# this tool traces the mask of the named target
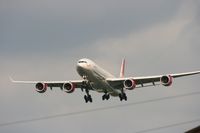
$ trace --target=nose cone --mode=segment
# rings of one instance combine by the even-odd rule
[[[80,60],[79,60],[77,65],[77,69],[79,69],[88,70],[92,68],[93,64],[94,63],[90,60],[85,58]]]
[[[79,62],[78,60],[77,66],[78,67],[76,67],[78,72],[82,71],[86,69],[87,69],[86,63],[85,62],[80,60]]]
[[[82,66],[78,63],[76,67],[76,69],[80,76],[81,75],[82,75],[83,70]]]
[[[79,73],[80,76],[86,75],[84,74],[88,71],[89,67],[88,69],[88,64],[87,63],[83,61],[79,61],[77,64],[76,68],[78,73]]]
[[[77,68],[86,68],[86,64],[84,63],[80,63],[78,62],[77,64]]]
[[[77,63],[76,69],[79,74],[80,74],[81,71],[83,71],[83,68],[78,64]]]

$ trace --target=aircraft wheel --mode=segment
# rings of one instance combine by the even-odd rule
[[[127,100],[127,96],[125,94],[124,99],[126,102]]]
[[[123,94],[119,94],[120,101],[122,101],[123,100],[122,95]]]
[[[125,93],[121,93],[123,94],[119,94],[120,101],[124,100],[127,101],[127,97]]]
[[[92,104],[92,102],[93,101],[91,95],[88,95],[88,102],[89,100]]]
[[[85,94],[84,96],[85,101],[87,104],[88,100],[88,98]]]
[[[103,102],[105,99],[105,95],[103,95],[102,98]]]
[[[109,100],[110,96],[108,93],[106,96],[106,100]]]
[[[91,103],[93,102],[92,98],[89,99]]]
[[[127,97],[125,93],[123,93],[123,98],[126,102],[127,101]]]
[[[102,96],[102,100],[107,100],[111,97],[110,96],[109,94],[105,94]]]

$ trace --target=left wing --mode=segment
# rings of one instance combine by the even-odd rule
[[[121,78],[108,78],[107,81],[109,84],[117,88],[124,86],[126,83],[125,81],[127,81],[127,86],[126,85],[127,89],[129,87],[134,87],[139,88],[149,86],[161,85],[160,84],[156,84],[156,82],[161,82],[162,85],[166,86],[170,86],[172,83],[173,78],[176,78],[186,76],[198,74],[200,74],[200,71],[194,71],[192,72],[181,73],[171,74],[162,75],[152,76],[135,77]],[[128,84],[129,81],[130,84]],[[151,85],[149,84],[150,82],[151,84]],[[146,85],[147,84],[149,85]]]

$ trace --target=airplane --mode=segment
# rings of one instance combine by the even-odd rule
[[[100,93],[104,93],[102,97],[102,100],[106,100],[110,99],[110,96],[117,97],[119,97],[120,101],[127,100],[126,90],[132,90],[136,88],[140,88],[144,87],[160,85],[167,86],[173,85],[172,84],[174,78],[198,74],[200,73],[200,71],[196,71],[183,73],[170,74],[154,76],[132,77],[124,77],[125,65],[125,59],[122,60],[121,68],[119,77],[116,77],[111,74],[99,66],[91,60],[86,58],[84,58],[79,60],[77,64],[76,69],[78,73],[82,78],[82,80],[59,81],[17,81],[13,80],[10,76],[10,80],[15,83],[31,84],[35,84],[35,88],[37,92],[42,93],[46,92],[46,91],[48,87],[52,90],[53,87],[57,87],[61,88],[61,90],[67,93],[73,93],[77,87],[78,88],[79,88],[83,91],[85,91],[86,95],[84,95],[84,99],[86,103],[91,102],[93,102],[92,98],[89,92],[91,91],[95,91]]]

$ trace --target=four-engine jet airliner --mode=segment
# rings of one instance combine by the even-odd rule
[[[77,66],[76,68],[78,73],[82,78],[82,80],[60,81],[16,81],[11,78],[11,81],[15,83],[20,83],[35,84],[36,91],[40,93],[45,93],[48,87],[51,89],[54,87],[58,87],[65,92],[70,93],[74,92],[75,88],[80,88],[82,91],[85,90],[86,94],[84,97],[86,103],[88,102],[92,102],[92,98],[90,94],[89,95],[89,91],[96,91],[102,93],[104,93],[102,97],[102,100],[107,100],[111,97],[109,96],[119,97],[121,102],[123,100],[127,101],[127,97],[125,91],[128,90],[132,90],[136,88],[138,88],[150,86],[155,86],[161,84],[165,86],[169,86],[172,84],[173,78],[175,78],[192,75],[200,73],[200,71],[187,72],[185,73],[170,74],[154,76],[136,77],[124,77],[125,61],[126,60],[123,60],[121,66],[120,75],[119,77],[115,77],[100,67],[95,63],[89,59],[84,59],[78,60]],[[159,84],[157,83],[160,82]]]

